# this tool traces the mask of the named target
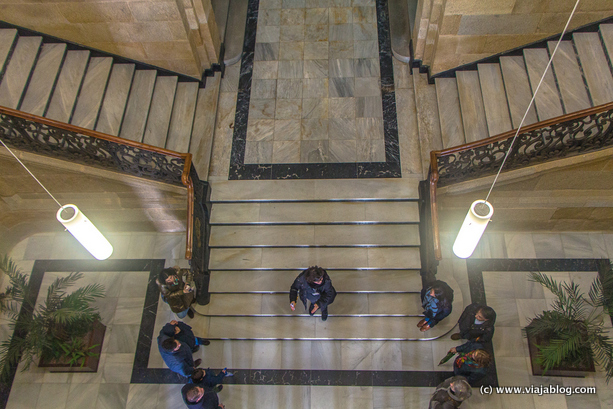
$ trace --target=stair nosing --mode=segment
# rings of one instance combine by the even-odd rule
[[[211,226],[288,226],[297,225],[301,226],[306,225],[356,225],[418,225],[421,221],[400,221],[396,222],[378,221],[355,221],[351,222],[258,222],[220,223],[212,222],[208,224]]]
[[[332,198],[330,199],[317,199],[313,200],[305,199],[256,199],[234,200],[211,200],[210,204],[234,204],[257,203],[316,203],[339,202],[419,202],[419,198],[345,198],[341,199],[337,198]]]
[[[402,244],[398,245],[376,244],[363,244],[331,245],[312,245],[307,244],[303,245],[250,245],[228,246],[209,245],[209,249],[230,249],[253,248],[416,248],[420,247],[420,244]]]

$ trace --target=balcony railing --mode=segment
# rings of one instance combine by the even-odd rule
[[[613,146],[613,102],[536,123],[521,129],[502,171],[508,171],[590,152]],[[493,175],[497,172],[516,132],[512,130],[486,139],[445,150],[431,152],[429,178],[429,193],[434,253],[436,260],[442,259],[440,244],[437,204],[436,200],[437,186],[445,186],[477,178]]]

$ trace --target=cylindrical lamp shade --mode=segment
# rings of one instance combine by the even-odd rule
[[[460,258],[467,258],[471,256],[475,249],[493,214],[493,208],[491,204],[484,200],[478,200],[473,202],[468,212],[454,243],[453,248],[454,254]]]
[[[69,204],[61,207],[57,213],[57,218],[72,235],[98,260],[104,260],[110,257],[113,251],[113,247],[108,241],[83,213],[75,205]],[[72,209],[75,214],[65,220],[62,216],[62,212],[67,209]]]

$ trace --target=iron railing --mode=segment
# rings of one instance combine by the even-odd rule
[[[198,302],[208,303],[208,245],[210,204],[208,183],[200,181],[191,160],[191,154],[175,152],[97,132],[0,106],[0,137],[9,146],[19,150],[122,173],[150,180],[186,187],[188,195],[186,233],[186,259],[188,259],[197,279],[204,287],[199,287]]]
[[[522,129],[513,145],[503,170],[505,172],[558,159],[575,156],[613,146],[613,102],[536,123]],[[445,150],[431,152],[429,177],[432,230],[435,258],[442,259],[438,226],[438,215],[436,197],[437,186],[445,186],[477,178],[493,175],[497,172],[516,132],[512,130],[486,139]]]

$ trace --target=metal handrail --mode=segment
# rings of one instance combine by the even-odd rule
[[[434,243],[434,251],[436,260],[442,260],[439,229],[438,210],[436,198],[437,196],[437,188],[440,178],[438,162],[440,157],[441,158],[484,147],[488,145],[512,139],[517,131],[511,129],[510,131],[474,142],[443,150],[430,152],[430,167],[428,179],[429,184],[432,228],[432,235]],[[613,111],[613,102],[609,103],[553,118],[532,124],[521,129],[518,138],[523,135],[527,135],[532,132],[547,128],[560,124],[564,124],[608,111]],[[486,176],[483,174],[465,178],[468,180],[477,177]],[[560,159],[559,157],[549,159],[551,160]]]

